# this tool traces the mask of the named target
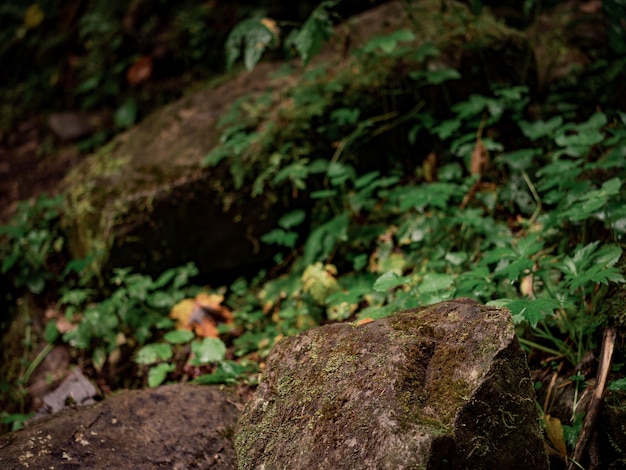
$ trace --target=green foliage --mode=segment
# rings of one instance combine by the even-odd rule
[[[251,71],[261,58],[266,49],[276,48],[280,40],[280,29],[273,20],[266,18],[254,18],[245,20],[237,24],[230,33],[226,41],[225,50],[227,69],[231,68],[239,57],[243,47],[243,60],[246,68]],[[330,36],[332,32],[332,26],[330,10],[338,4],[339,0],[323,0],[314,10],[300,28],[292,29],[284,39],[284,47],[288,50],[292,49],[296,51],[306,66],[312,56],[319,52],[323,44]]]
[[[81,269],[81,264],[77,262],[67,266],[65,272],[60,264],[65,241],[59,225],[59,216],[62,203],[62,196],[50,197],[43,195],[33,202],[20,202],[16,213],[8,224],[0,227],[0,258],[2,262],[0,272],[9,276],[14,286],[18,288],[27,287],[31,292],[38,294],[42,292],[47,282],[61,280],[69,271]]]
[[[324,317],[333,321],[362,317],[376,318],[404,309],[462,296],[509,308],[522,335],[523,344],[560,354],[574,366],[594,344],[594,333],[602,321],[589,308],[599,303],[605,284],[625,282],[617,263],[623,250],[616,242],[624,236],[622,172],[617,170],[626,135],[623,123],[598,112],[575,124],[558,115],[531,123],[521,118],[528,99],[523,87],[496,89],[492,96],[472,95],[452,107],[453,115],[443,122],[421,112],[415,125],[442,143],[437,147],[450,149],[439,157],[448,163],[437,168],[438,181],[407,181],[373,172],[361,175],[337,152],[327,162],[315,160],[315,171],[306,171],[312,165],[302,158],[277,173],[289,176],[299,189],[310,187],[323,169],[323,188],[310,193],[315,205],[310,217],[311,229],[289,273],[258,287],[258,297],[246,300],[258,302],[258,310],[247,304],[244,313],[235,309],[236,315],[248,332],[236,340],[240,355],[272,344],[272,337],[289,334],[320,323]],[[499,171],[499,186],[473,194],[469,207],[465,207],[477,180],[467,173],[477,140],[477,127],[491,128],[491,137],[481,141],[496,160],[492,171]],[[497,140],[499,125],[512,119],[520,124],[521,150],[508,149]],[[298,238],[283,225],[293,214],[286,215],[279,228],[269,233],[263,240],[297,249]],[[329,117],[357,128],[362,114],[342,108]],[[514,225],[503,221],[518,214]],[[298,224],[303,215],[297,211],[295,219]],[[596,238],[589,241],[591,227]]]
[[[116,269],[110,283],[113,289],[107,299],[96,303],[92,302],[93,290],[75,289],[66,291],[59,301],[59,306],[64,308],[66,318],[71,322],[76,324],[75,328],[63,334],[62,339],[74,347],[94,351],[96,366],[101,367],[109,354],[118,348],[121,339],[132,339],[132,342],[140,346],[148,342],[158,329],[172,328],[173,323],[167,316],[172,306],[184,298],[187,293],[186,288],[191,277],[197,274],[197,269],[192,263],[182,267],[168,270],[155,279],[145,275],[135,274],[128,269]],[[138,352],[137,363],[144,364],[169,359],[172,353],[169,343],[163,344],[149,344]],[[169,341],[175,344],[181,341],[180,334],[170,336]]]

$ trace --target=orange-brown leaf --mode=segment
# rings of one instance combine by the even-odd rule
[[[546,414],[544,417],[544,422],[547,436],[550,442],[563,458],[567,458],[567,451],[561,422],[559,419],[551,417],[550,415]]]
[[[129,68],[126,75],[127,81],[130,85],[134,86],[149,79],[152,74],[153,68],[152,56],[142,56],[135,60],[135,61]]]
[[[488,166],[489,162],[489,156],[488,151],[483,142],[480,136],[477,136],[476,144],[472,153],[470,165],[470,171],[472,175],[478,175],[483,176]]]

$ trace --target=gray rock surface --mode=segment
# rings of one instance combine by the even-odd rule
[[[515,336],[509,311],[480,305],[468,299],[459,299],[399,314],[363,325],[339,324],[327,325],[281,341],[272,351],[257,392],[246,408],[238,424],[235,440],[240,469],[474,469],[546,469],[548,464],[538,425],[534,393],[525,356]]]
[[[236,395],[217,386],[199,386],[178,384],[153,389],[123,392],[95,405],[67,410],[35,422],[24,429],[0,437],[0,469],[7,469],[137,469],[165,468],[170,469],[236,469],[236,463],[232,440],[233,430],[240,412]]]

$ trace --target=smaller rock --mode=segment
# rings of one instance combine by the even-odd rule
[[[73,141],[91,135],[95,129],[89,116],[78,112],[61,112],[51,114],[48,118],[48,125],[57,137],[61,140],[65,142]]]
[[[55,413],[70,405],[82,406],[96,403],[93,397],[97,396],[97,391],[93,384],[83,375],[79,368],[74,368],[62,383],[53,391],[43,397],[45,412],[50,413]]]

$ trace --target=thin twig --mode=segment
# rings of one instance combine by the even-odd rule
[[[608,327],[604,333],[598,374],[595,387],[583,425],[573,455],[568,466],[568,470],[574,470],[576,467],[576,463],[581,461],[586,449],[587,444],[595,429],[595,425],[600,411],[609,371],[616,338],[616,331],[614,327]]]

